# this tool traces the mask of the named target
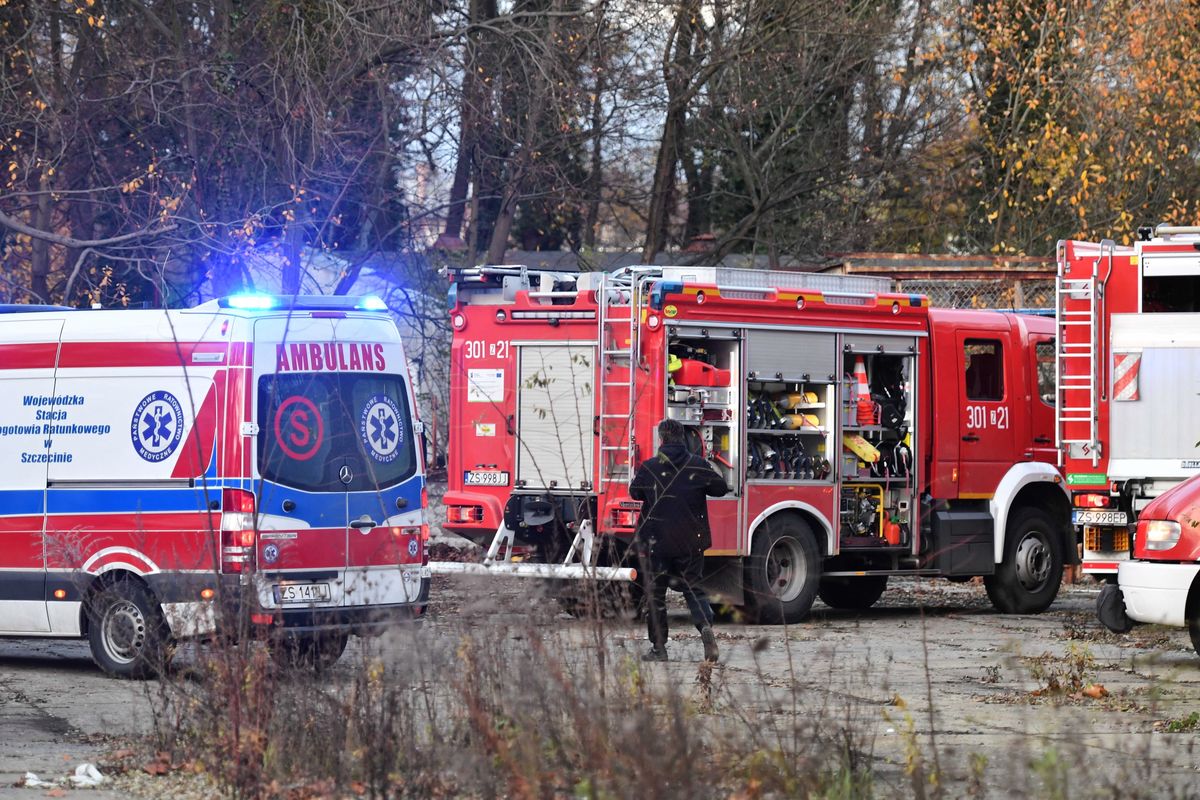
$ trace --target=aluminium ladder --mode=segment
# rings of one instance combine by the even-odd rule
[[[1057,401],[1055,405],[1056,432],[1059,466],[1063,466],[1064,456],[1069,452],[1073,457],[1090,458],[1093,466],[1098,466],[1102,453],[1099,429],[1099,404],[1102,398],[1099,352],[1103,336],[1104,288],[1107,277],[1111,272],[1115,243],[1109,239],[1100,243],[1100,253],[1092,263],[1090,274],[1083,277],[1067,276],[1066,242],[1059,242],[1057,251],[1056,300],[1056,347],[1055,370]],[[1101,278],[1101,263],[1108,262]]]

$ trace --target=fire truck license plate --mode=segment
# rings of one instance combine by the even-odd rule
[[[1074,523],[1084,525],[1125,525],[1127,522],[1127,517],[1125,511],[1078,511],[1074,512]]]
[[[465,485],[493,486],[505,486],[509,485],[509,472],[505,471],[481,470],[465,471]]]
[[[298,584],[285,584],[277,585],[274,590],[276,600],[279,604],[328,602],[331,596],[329,583],[318,583]]]

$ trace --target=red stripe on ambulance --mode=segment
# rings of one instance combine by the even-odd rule
[[[0,345],[0,369],[40,369],[53,368],[58,348],[58,343],[40,343],[36,344],[18,344]]]
[[[220,354],[227,357],[229,346],[224,342],[63,342],[59,361],[59,368],[114,367],[181,366],[192,367],[201,365],[192,358],[197,354]],[[216,364],[225,365],[223,359]]]

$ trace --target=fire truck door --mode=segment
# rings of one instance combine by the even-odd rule
[[[554,489],[577,489],[592,480],[595,403],[596,345],[592,342],[564,342],[518,346],[517,401],[516,428],[519,443],[515,478],[518,486]]]
[[[1057,454],[1054,443],[1055,409],[1056,396],[1055,387],[1055,339],[1051,336],[1034,338],[1029,358],[1030,418],[1033,460],[1049,463],[1057,463]]]
[[[45,594],[46,585],[44,527],[47,463],[36,463],[36,459],[54,451],[50,435],[43,432],[47,413],[60,407],[43,401],[54,397],[54,372],[62,323],[58,320],[0,321],[0,406],[5,424],[14,427],[15,433],[0,438],[0,457],[5,465],[3,487],[0,491],[0,633],[45,633],[50,631]]]
[[[957,332],[958,353],[961,359],[961,367],[958,374],[959,417],[958,422],[960,438],[959,456],[958,495],[962,497],[990,497],[1013,459],[1014,445],[1011,412],[1011,390],[1006,360],[1013,358],[994,331],[964,329]]]

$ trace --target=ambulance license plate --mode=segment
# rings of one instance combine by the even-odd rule
[[[473,470],[471,471],[466,471],[464,483],[467,485],[488,486],[508,486],[510,474],[506,471],[482,470]]]
[[[307,603],[313,603],[328,602],[331,597],[330,587],[328,583],[293,583],[276,585],[274,591],[276,602],[280,604]]]
[[[1107,511],[1081,510],[1074,512],[1074,520],[1075,524],[1086,525],[1123,525],[1127,524],[1127,516],[1125,511]]]

